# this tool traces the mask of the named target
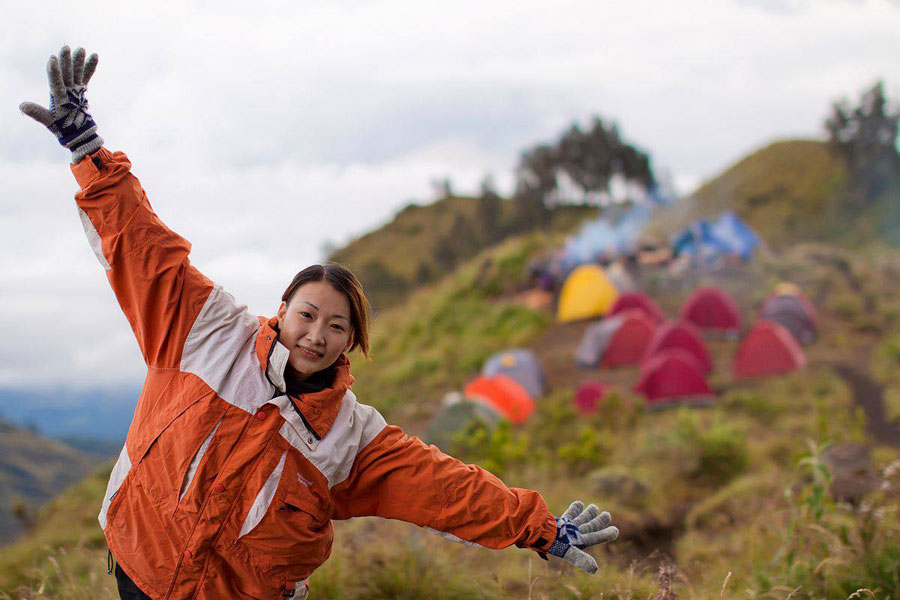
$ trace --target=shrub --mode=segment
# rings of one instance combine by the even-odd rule
[[[718,414],[711,423],[704,425],[697,413],[683,407],[678,414],[676,425],[676,437],[687,446],[688,454],[681,468],[686,475],[693,479],[716,486],[724,484],[737,475],[745,471],[749,461],[746,439],[743,433],[727,423]]]

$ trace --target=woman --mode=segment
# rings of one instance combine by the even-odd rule
[[[332,520],[372,515],[412,522],[453,540],[495,549],[513,545],[559,556],[589,572],[597,571],[596,562],[579,548],[615,539],[619,531],[609,525],[609,514],[575,501],[561,518],[554,517],[537,491],[509,488],[487,471],[458,461],[386,424],[375,408],[359,403],[351,390],[353,379],[345,352],[357,349],[368,355],[368,308],[362,289],[353,274],[338,265],[315,265],[299,272],[284,293],[275,318],[255,317],[189,263],[189,243],[165,226],[154,213],[124,154],[105,149],[83,95],[98,58],[65,47],[49,60],[50,109],[24,102],[21,111],[47,126],[72,153],[72,171],[81,189],[75,196],[84,229],[140,345],[148,373],[125,444],[112,472],[98,518],[115,561],[122,598],[306,598],[308,577],[331,554]]]

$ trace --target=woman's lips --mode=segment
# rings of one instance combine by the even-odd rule
[[[299,352],[306,358],[314,360],[321,358],[324,354],[315,351],[298,345]]]

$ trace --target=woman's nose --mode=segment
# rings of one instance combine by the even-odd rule
[[[311,342],[317,345],[325,345],[325,327],[313,326],[309,331],[307,336]]]

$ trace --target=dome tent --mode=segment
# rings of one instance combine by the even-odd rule
[[[614,315],[626,310],[633,309],[638,309],[643,311],[654,324],[658,324],[665,321],[665,315],[653,299],[645,294],[638,292],[627,292],[620,295],[610,310],[609,314]]]
[[[591,380],[580,384],[575,393],[573,400],[577,410],[582,414],[588,414],[595,413],[610,387],[601,381]]]
[[[741,344],[733,364],[733,374],[735,378],[758,377],[781,374],[802,368],[806,363],[806,357],[798,343],[784,327],[773,321],[760,320],[753,327]]]
[[[714,401],[714,393],[697,367],[694,357],[687,351],[677,348],[671,348],[662,351],[651,358],[642,368],[642,376],[633,389],[646,397],[649,405],[656,406],[678,402],[707,403]]]
[[[779,323],[788,330],[801,345],[808,345],[815,341],[818,335],[814,309],[810,303],[803,298],[793,295],[784,294],[770,297],[765,303],[761,312],[761,318]]]
[[[496,375],[504,375],[511,378],[520,384],[533,399],[546,392],[545,374],[536,356],[531,350],[523,349],[510,349],[492,355],[485,363],[482,370],[482,375],[489,377]]]
[[[495,426],[501,417],[497,411],[485,403],[462,400],[457,402],[444,405],[432,419],[428,427],[425,438],[426,442],[437,446],[446,452],[450,452],[454,437],[466,429],[469,425],[481,421],[489,427]]]
[[[735,336],[739,334],[741,329],[741,318],[737,305],[731,296],[721,289],[713,287],[703,287],[694,291],[684,305],[680,313],[680,318],[691,323],[700,329]]]
[[[495,410],[504,418],[514,423],[524,423],[529,418],[536,408],[534,401],[523,387],[514,380],[504,375],[497,375],[489,378],[482,376],[477,377],[466,386],[464,392],[466,397],[474,401],[483,402]]]
[[[638,363],[642,358],[656,327],[641,310],[632,309],[604,319],[588,327],[584,333],[575,354],[575,362],[579,367],[613,367]]]
[[[618,292],[616,288],[605,274],[602,268],[596,265],[583,265],[576,268],[566,279],[562,287],[558,304],[557,317],[559,321],[566,322],[603,316],[608,312],[618,297]]]
[[[653,338],[650,342],[641,362],[646,362],[661,351],[672,348],[679,348],[688,352],[696,358],[703,374],[710,372],[713,367],[712,359],[697,329],[687,321],[669,321],[658,327],[655,332]]]

